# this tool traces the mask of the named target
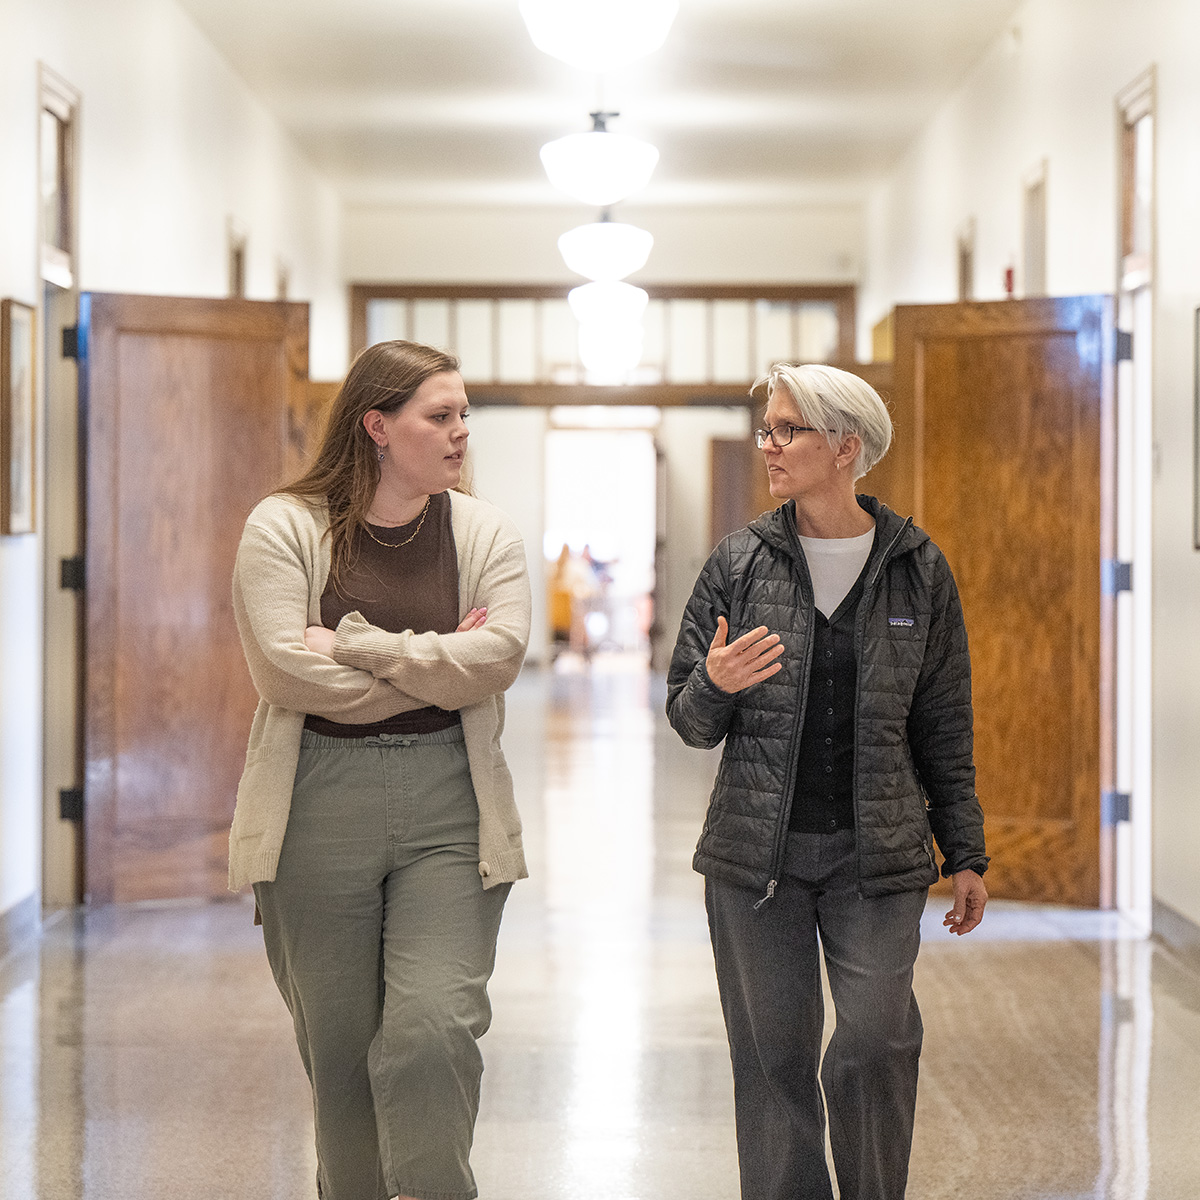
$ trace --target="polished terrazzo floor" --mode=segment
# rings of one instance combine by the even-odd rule
[[[661,716],[661,680],[599,661],[591,673],[528,672],[511,692],[506,743],[523,803],[533,877],[514,889],[502,932],[475,1161],[482,1200],[737,1200],[729,1067],[704,923],[701,880],[690,871],[690,855],[716,758],[681,747]],[[38,945],[0,964],[0,1198],[12,1200],[313,1200],[310,1103],[286,1013],[274,989],[247,902],[158,904],[59,915]],[[954,940],[939,925],[944,903],[932,905],[916,982],[927,1028],[909,1200],[1196,1200],[1200,1195],[1200,979],[1159,946],[1129,936],[1107,915],[994,904],[977,933]]]

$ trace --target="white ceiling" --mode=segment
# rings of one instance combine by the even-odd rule
[[[546,182],[536,153],[545,140],[590,127],[586,114],[598,104],[622,114],[609,128],[645,137],[660,147],[660,166],[638,204],[762,204],[858,201],[995,37],[1004,31],[1020,0],[684,0],[665,48],[636,65],[598,80],[551,59],[532,47],[514,0],[179,0],[236,69],[293,133],[303,150],[351,204],[552,204],[565,201]]]

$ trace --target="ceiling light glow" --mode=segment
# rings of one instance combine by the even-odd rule
[[[558,238],[558,246],[568,269],[594,281],[617,281],[638,270],[645,265],[653,245],[653,237],[647,230],[625,223],[603,220],[575,227]]]
[[[582,70],[604,72],[622,67],[653,52],[662,46],[678,11],[678,0],[604,0],[603,5],[591,0],[520,0],[519,8],[535,46],[549,55]]]
[[[629,136],[601,131],[566,135],[543,145],[540,152],[541,161],[552,184],[577,200],[599,207],[611,205],[646,186],[658,162],[658,150],[651,144]]]
[[[636,321],[613,324],[580,324],[578,339],[580,360],[585,369],[587,382],[591,384],[618,385],[626,382],[630,374],[639,364],[643,350],[643,326]]]
[[[581,324],[615,325],[641,322],[648,302],[648,293],[643,289],[627,283],[614,281],[591,282],[572,289],[568,294],[568,302],[572,311]]]

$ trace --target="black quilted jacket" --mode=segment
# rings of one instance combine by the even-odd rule
[[[969,654],[959,595],[947,562],[928,535],[869,496],[858,502],[877,519],[877,533],[856,618],[857,689],[854,797],[860,894],[876,896],[926,887],[937,879],[932,839],[944,855],[943,874],[986,867],[982,811],[974,790],[973,735]],[[702,873],[773,895],[784,853],[813,647],[813,589],[789,502],[721,541],[702,570],[684,614],[668,677],[667,716],[687,745],[709,748],[726,743],[693,866]],[[736,695],[723,692],[710,681],[704,662],[720,615],[729,619],[729,641],[760,625],[779,634],[784,645],[783,670]]]

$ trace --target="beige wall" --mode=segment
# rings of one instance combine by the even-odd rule
[[[1200,104],[1200,6],[1192,0],[1029,0],[1014,16],[1015,31],[993,45],[868,203],[866,269],[860,303],[860,346],[868,346],[870,326],[896,302],[944,302],[956,299],[955,235],[968,219],[976,220],[976,299],[1001,298],[1003,268],[1020,260],[1022,179],[1044,159],[1047,165],[1049,294],[1112,292],[1116,284],[1117,223],[1116,94],[1153,64],[1158,70],[1157,168],[1158,232],[1154,361],[1154,462],[1151,488],[1153,616],[1152,752],[1153,892],[1158,899],[1200,923],[1200,812],[1196,781],[1200,775],[1200,555],[1192,547],[1193,461],[1193,311],[1200,303]]]
[[[0,292],[33,305],[38,301],[37,198],[38,62],[45,63],[82,93],[79,168],[79,281],[84,290],[217,296],[227,293],[226,222],[232,215],[248,235],[248,296],[274,299],[277,259],[291,265],[291,297],[312,301],[312,369],[317,376],[337,376],[344,368],[348,334],[340,267],[341,214],[338,199],[206,39],[171,0],[4,0],[0,28]],[[0,538],[0,914],[38,890],[41,822],[41,537]]]

